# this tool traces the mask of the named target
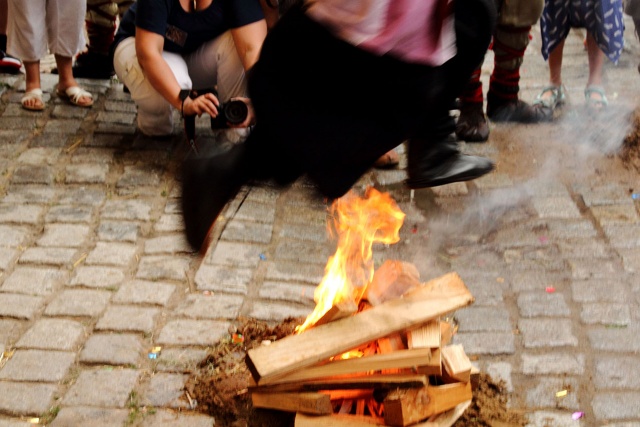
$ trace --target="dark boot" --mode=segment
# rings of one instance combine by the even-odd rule
[[[493,170],[494,166],[493,162],[487,158],[462,154],[454,137],[451,135],[437,142],[424,139],[413,139],[409,141],[408,160],[408,178],[406,182],[407,186],[412,189],[431,187],[475,179]]]
[[[455,132],[459,139],[468,142],[483,142],[487,141],[490,133],[487,119],[483,111],[482,103],[471,103],[467,104],[463,104],[460,109],[460,114],[456,125]]]
[[[492,99],[491,94],[488,95],[487,115],[492,121],[501,122],[535,123],[552,121],[553,117],[553,110],[550,108],[541,104],[536,104],[532,105],[518,99],[503,102],[498,98]]]
[[[182,194],[181,198],[182,212],[187,240],[192,248],[204,254],[209,244],[209,235],[215,221],[225,206],[248,180],[247,168],[248,162],[247,152],[245,144],[236,144],[229,151],[206,158],[194,157],[186,160],[182,166]]]

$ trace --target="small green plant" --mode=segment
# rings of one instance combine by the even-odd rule
[[[40,424],[45,425],[49,425],[57,416],[61,408],[58,406],[54,406],[49,409],[49,411],[44,414],[40,417]]]

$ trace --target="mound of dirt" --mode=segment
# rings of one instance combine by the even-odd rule
[[[627,166],[635,168],[640,173],[640,108],[635,110],[632,116],[632,127],[630,132],[625,138],[621,152],[621,157],[623,161]]]
[[[191,376],[187,383],[187,392],[199,402],[197,409],[214,417],[218,427],[289,427],[294,425],[294,414],[252,408],[248,389],[251,379],[245,360],[246,352],[266,340],[278,340],[293,333],[296,325],[301,324],[305,319],[288,319],[272,328],[266,323],[249,319],[243,319],[235,335],[220,342],[199,365],[199,369]],[[523,414],[507,408],[507,394],[502,383],[496,384],[487,374],[479,374],[478,383],[473,384],[473,403],[456,423],[454,427],[521,427],[526,425],[526,420]]]

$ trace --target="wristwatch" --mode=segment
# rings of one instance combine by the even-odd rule
[[[183,113],[184,105],[184,101],[190,96],[191,92],[191,90],[189,89],[181,89],[179,92],[179,98],[181,101],[181,114],[184,119],[184,111]]]

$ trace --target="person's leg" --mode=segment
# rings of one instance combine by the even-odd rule
[[[15,74],[19,72],[22,65],[20,60],[6,53],[7,51],[7,37],[8,15],[8,0],[0,0],[0,73],[6,73]]]
[[[605,58],[605,54],[599,47],[592,34],[588,31],[586,41],[589,69],[589,75],[585,92],[587,104],[599,108],[605,106],[608,102],[605,95],[605,91],[602,85],[603,69]]]
[[[120,81],[129,89],[131,96],[137,107],[137,120],[139,129],[143,134],[151,136],[161,136],[171,134],[173,130],[173,117],[171,105],[150,84],[138,62],[135,47],[135,38],[131,37],[124,40],[118,44],[114,54],[114,69]],[[169,65],[181,88],[186,89],[192,88],[186,64],[180,55],[163,52],[163,57]]]
[[[565,41],[564,38],[555,46],[553,50],[549,52],[548,58],[549,74],[549,83],[536,98],[535,103],[543,104],[553,109],[558,105],[564,103],[565,99],[565,95],[562,80],[562,74],[563,52]]]

